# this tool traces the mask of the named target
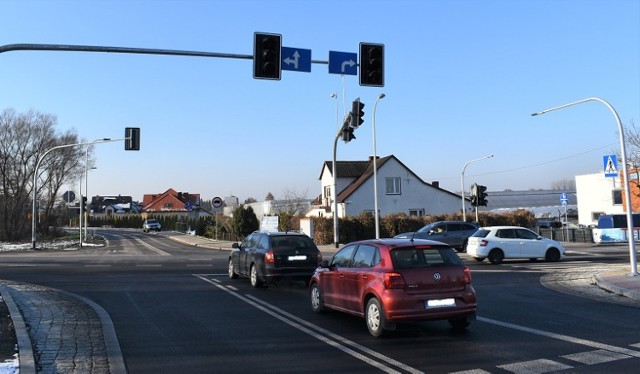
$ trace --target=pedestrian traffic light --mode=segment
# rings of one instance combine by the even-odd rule
[[[279,34],[254,33],[254,53],[253,57],[254,63],[254,72],[253,77],[257,79],[262,79],[281,80],[281,42],[282,36]]]
[[[355,99],[352,104],[351,117],[351,122],[350,126],[354,128],[356,128],[360,126],[364,121],[363,117],[364,113],[363,109],[365,105],[365,104],[361,102],[359,98]]]
[[[140,128],[127,127],[125,130],[125,150],[133,150],[137,151],[140,150]]]
[[[384,45],[382,44],[360,43],[360,52],[359,56],[360,60],[360,67],[359,84],[362,86],[371,86],[384,87]]]
[[[486,190],[486,186],[481,185],[477,185],[477,192],[478,196],[477,201],[478,206],[487,206],[487,199],[486,201],[487,195]]]

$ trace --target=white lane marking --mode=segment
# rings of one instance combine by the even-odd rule
[[[619,353],[630,356],[640,358],[640,352],[632,350],[626,348],[618,347],[593,341],[545,331],[531,328],[510,323],[495,320],[478,316],[476,320],[500,326],[546,337],[571,343],[609,351]]]
[[[551,360],[543,359],[537,360],[522,362],[511,364],[496,366],[499,368],[513,373],[524,374],[539,374],[557,371],[574,368],[571,366],[567,365],[556,362]]]
[[[193,275],[197,277],[208,283],[209,283],[252,306],[270,315],[295,328],[319,340],[344,352],[370,365],[379,369],[384,372],[392,374],[400,374],[400,372],[392,368],[374,360],[352,349],[347,346],[313,331],[297,322],[287,318],[264,306],[254,301],[253,298],[246,297],[236,292],[230,290],[222,285],[216,283],[205,277],[195,274]],[[416,369],[411,369],[412,373],[420,374],[422,372]],[[340,341],[349,341],[340,336]],[[270,305],[269,305],[270,308],[276,308]],[[314,328],[320,329],[318,326]],[[393,361],[389,357],[388,360]]]
[[[561,357],[587,365],[594,365],[614,361],[631,358],[630,356],[624,354],[613,352],[606,350],[594,350],[596,351],[591,351],[572,354],[565,355],[561,356]]]
[[[330,337],[346,345],[350,346],[379,359],[387,363],[412,373],[423,373],[421,371],[388,357],[350,340],[318,326],[291,314],[279,308],[265,302],[251,295],[245,295],[249,298],[289,318],[295,321]]]
[[[172,255],[168,253],[157,248],[152,245],[147,243],[141,239],[137,238],[135,238],[136,241],[144,245],[144,246],[160,255],[165,256],[170,256]]]

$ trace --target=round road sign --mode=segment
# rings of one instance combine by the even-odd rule
[[[214,208],[218,208],[222,206],[223,202],[221,198],[219,197],[214,197],[212,200],[212,205]]]

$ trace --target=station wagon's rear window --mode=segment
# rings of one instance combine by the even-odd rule
[[[463,265],[462,261],[452,249],[448,247],[426,248],[407,247],[405,248],[398,248],[391,251],[391,255],[395,270],[396,269],[422,268],[444,266],[456,266]]]

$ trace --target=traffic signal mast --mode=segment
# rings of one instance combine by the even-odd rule
[[[344,120],[343,125],[341,129],[343,141],[348,142],[356,138],[354,134],[354,130],[360,126],[364,121],[364,113],[363,109],[365,104],[360,101],[360,98],[358,98],[352,102],[352,110],[347,115]]]

